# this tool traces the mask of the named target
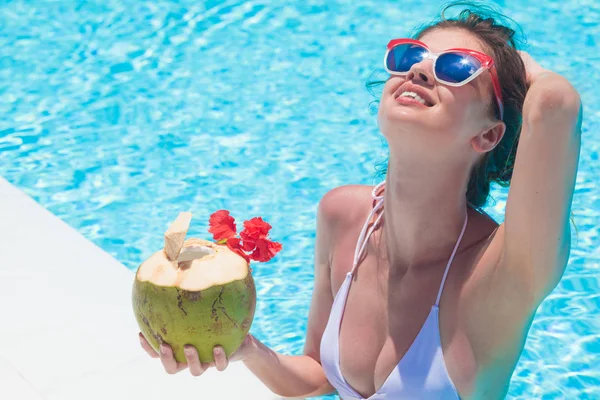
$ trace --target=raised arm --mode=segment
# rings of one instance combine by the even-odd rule
[[[504,245],[500,278],[518,281],[521,287],[527,288],[530,300],[537,305],[546,297],[559,281],[567,265],[570,249],[570,232],[569,218],[576,177],[580,149],[582,109],[579,95],[572,85],[562,76],[542,68],[526,53],[521,53],[527,69],[530,86],[526,96],[523,111],[523,125],[507,201],[504,226]]]

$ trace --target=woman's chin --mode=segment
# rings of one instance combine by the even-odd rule
[[[404,131],[408,133],[421,132],[425,132],[433,130],[439,130],[439,123],[435,123],[436,119],[435,114],[431,112],[431,108],[404,106],[399,105],[394,107],[390,107],[380,110],[378,117],[378,124],[382,132],[400,132]]]

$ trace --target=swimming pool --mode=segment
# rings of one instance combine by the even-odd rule
[[[103,2],[11,2],[0,7],[0,173],[131,269],[162,245],[162,232],[179,211],[191,210],[195,215],[189,235],[207,237],[208,214],[227,207],[239,222],[259,214],[273,225],[272,238],[283,243],[284,249],[273,261],[254,267],[259,296],[253,334],[277,351],[299,354],[302,350],[312,284],[316,203],[331,188],[348,183],[375,183],[374,165],[384,159],[385,149],[368,106],[372,98],[364,88],[366,77],[380,66],[387,40],[406,34],[419,23],[435,16],[442,2],[398,1],[288,1],[284,7],[267,1],[145,2],[108,0]],[[600,148],[600,95],[595,86],[599,80],[600,5],[594,0],[575,3],[552,0],[543,4],[500,1],[505,12],[521,24],[529,39],[529,52],[544,65],[566,76],[581,92],[585,108],[583,139],[573,210],[579,234],[574,238],[569,267],[559,286],[538,310],[510,388],[510,398],[579,399],[600,397],[600,307],[599,250],[600,200],[598,155]],[[496,187],[487,210],[499,223],[503,219],[506,191]]]

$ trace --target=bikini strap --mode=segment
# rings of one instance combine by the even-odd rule
[[[359,263],[366,246],[368,239],[379,223],[384,213],[379,214],[375,222],[368,231],[368,227],[375,213],[383,207],[384,194],[379,195],[377,194],[380,188],[384,187],[385,181],[382,181],[372,189],[372,196],[375,200],[375,204],[372,209],[360,233],[355,250],[353,268],[349,274],[353,274]]]
[[[461,241],[465,232],[467,224],[468,218],[468,207],[465,215],[465,219],[463,225],[462,230],[457,241],[455,245],[452,253],[446,267],[438,293],[435,304],[436,307],[438,307],[441,296],[450,266],[452,262]]]

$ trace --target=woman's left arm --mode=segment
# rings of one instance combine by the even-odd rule
[[[581,141],[582,108],[579,94],[563,76],[544,69],[525,52],[520,52],[525,64],[530,85],[523,107],[523,123],[506,206],[504,229],[503,268],[509,275],[510,279],[518,279],[530,292],[528,297],[538,305],[552,291],[562,276],[568,261],[570,250],[570,232],[569,218],[576,177]]]

